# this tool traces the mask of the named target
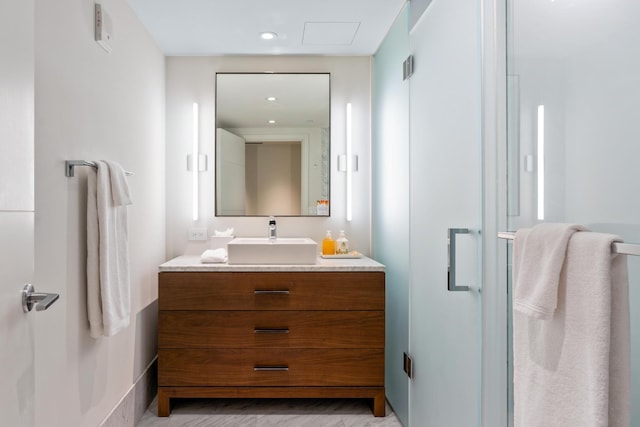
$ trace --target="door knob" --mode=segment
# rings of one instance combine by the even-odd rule
[[[48,309],[53,303],[59,299],[59,294],[49,293],[36,293],[34,287],[30,284],[26,284],[22,291],[22,308],[25,313],[30,312],[35,304],[36,308],[36,311],[42,311]]]

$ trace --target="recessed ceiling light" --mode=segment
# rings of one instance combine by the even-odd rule
[[[271,96],[269,97],[267,97],[266,100],[269,101],[274,101],[278,98]]]
[[[276,122],[275,120],[269,120],[268,123],[273,124],[277,123]]]
[[[260,35],[262,39],[267,40],[271,40],[276,38],[277,36],[277,34],[273,32],[262,32]]]

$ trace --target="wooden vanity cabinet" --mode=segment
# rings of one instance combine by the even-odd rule
[[[372,398],[374,416],[385,416],[384,365],[385,323],[385,273],[380,271],[317,272],[279,272],[159,272],[158,416],[169,416],[171,398]]]

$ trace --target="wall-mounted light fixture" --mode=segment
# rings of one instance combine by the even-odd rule
[[[544,175],[545,163],[545,128],[544,105],[539,105],[537,109],[537,220],[544,220],[545,214],[545,179]]]
[[[198,173],[207,170],[207,156],[199,153],[199,108],[198,103],[193,103],[192,112],[192,141],[191,154],[187,156],[187,170],[191,172],[192,182],[192,217],[193,221],[197,221],[199,217],[199,180]]]
[[[193,116],[192,123],[193,127],[192,134],[192,180],[193,202],[192,206],[193,216],[193,221],[198,221],[199,205],[198,201],[199,191],[198,168],[196,164],[199,157],[199,108],[197,103],[193,103]]]
[[[353,143],[352,120],[352,107],[351,103],[346,103],[346,154],[340,155],[338,158],[338,170],[346,172],[346,221],[352,221],[352,198],[353,176],[353,172],[358,170],[357,156],[353,154]]]

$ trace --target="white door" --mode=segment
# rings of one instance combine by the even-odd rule
[[[245,139],[230,132],[224,129],[218,128],[216,134],[216,215],[244,215],[246,211],[245,200],[246,187],[245,182]]]
[[[33,314],[24,314],[21,305],[21,292],[23,285],[32,281],[34,268],[34,98],[33,28],[34,14],[32,0],[8,0],[0,3],[0,87],[0,341],[0,424],[14,427],[28,427],[34,425],[34,361],[35,355]]]
[[[482,223],[481,73],[479,31],[479,5],[477,0],[433,0],[410,34],[411,50],[414,57],[414,74],[410,77],[411,225],[410,355],[413,360],[413,377],[410,383],[410,404],[409,413],[411,426],[466,427],[480,425],[481,345],[481,245],[480,230]],[[451,253],[448,249],[448,229],[459,229],[459,234],[451,236]],[[448,259],[452,265],[448,272]]]

